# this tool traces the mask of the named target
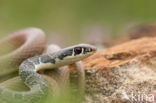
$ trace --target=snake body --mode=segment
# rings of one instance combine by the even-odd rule
[[[0,43],[0,49],[1,53],[3,51],[6,53],[0,54],[0,76],[5,75],[16,71],[19,70],[14,68],[15,66],[14,64],[18,65],[22,61],[28,58],[42,53],[46,44],[45,34],[44,33],[41,29],[35,28],[27,28],[13,33],[7,37],[1,40]],[[14,47],[14,49],[12,51],[6,52],[5,48],[9,48]]]
[[[88,57],[89,56],[93,54],[96,50],[96,49],[94,46],[86,44],[80,44],[78,45],[77,45],[62,49],[60,51],[50,54],[44,54],[42,55],[29,58],[22,62],[19,68],[19,74],[24,83],[30,88],[30,91],[26,91],[22,92],[14,91],[1,86],[0,89],[0,93],[1,97],[0,98],[8,103],[37,103],[41,101],[47,94],[48,88],[48,84],[46,80],[38,73],[38,71],[46,69],[51,69],[60,67],[66,65],[74,63]]]

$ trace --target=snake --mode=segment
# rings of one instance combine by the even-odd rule
[[[96,47],[93,46],[88,44],[81,44],[73,46],[72,46],[65,48],[53,53],[45,54],[29,58],[22,62],[20,66],[19,67],[19,75],[24,83],[25,83],[25,85],[29,87],[30,91],[26,91],[20,92],[9,89],[2,86],[0,86],[0,99],[4,100],[7,103],[37,103],[39,102],[47,95],[48,91],[48,84],[47,82],[38,72],[42,70],[48,69],[52,69],[61,67],[65,65],[72,64],[76,62],[86,58],[96,52]],[[32,38],[31,40],[33,40]],[[43,42],[42,44],[44,44]]]
[[[6,37],[1,40],[0,43],[0,48],[1,46],[0,53],[0,76],[3,76],[14,72],[18,70],[14,68],[16,65],[21,63],[21,62],[29,57],[31,57],[42,53],[46,44],[46,38],[44,33],[41,29],[32,27],[33,28],[28,28],[20,30],[16,32],[14,32],[10,34]],[[5,50],[8,49],[12,49],[8,51]]]

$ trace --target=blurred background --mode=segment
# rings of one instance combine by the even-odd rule
[[[0,38],[4,37],[9,34],[18,30],[30,27],[37,27],[42,29],[46,33],[49,43],[55,43],[63,47],[69,45],[86,42],[89,43],[104,44],[105,41],[110,40],[109,45],[119,44],[117,43],[120,42],[130,40],[124,38],[128,33],[127,32],[129,29],[141,24],[155,23],[155,25],[151,26],[141,26],[138,31],[131,33],[130,39],[134,39],[148,34],[152,35],[152,36],[156,34],[156,13],[155,14],[156,6],[156,0],[0,0]],[[49,103],[50,100],[52,103],[62,103],[63,99],[57,98],[60,102],[53,102],[51,99],[51,95],[45,103]],[[2,44],[1,49],[7,48],[4,53],[8,50],[9,51],[13,50],[6,46]],[[122,38],[118,40],[114,42],[114,40],[118,38]],[[3,50],[0,50],[0,54],[3,54]],[[19,86],[12,85],[17,88]],[[140,33],[140,36],[135,36]],[[19,82],[15,84],[20,84]],[[73,99],[74,103],[76,101]],[[64,98],[64,94],[62,97]],[[4,65],[3,63],[0,64]]]
[[[100,36],[100,38],[115,38],[124,35],[123,31],[128,28],[132,26],[137,24],[150,22],[154,22],[156,18],[156,14],[155,12],[156,8],[155,3],[156,5],[156,0],[0,0],[0,38],[10,33],[18,30],[23,28],[32,27],[38,27],[44,30],[47,35],[52,43],[60,43],[68,45],[69,44],[73,44],[77,43],[84,42],[91,38],[91,39],[96,37],[95,35]]]

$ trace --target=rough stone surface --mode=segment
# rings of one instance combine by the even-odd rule
[[[94,55],[88,58],[83,61],[84,63],[86,74],[86,90],[85,103],[155,103],[154,98],[154,94],[156,94],[156,41],[156,37],[152,37],[154,38],[143,38],[135,40],[130,41],[110,48],[103,50],[99,51]]]

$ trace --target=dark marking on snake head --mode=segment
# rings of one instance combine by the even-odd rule
[[[63,58],[67,57],[68,56],[72,56],[73,50],[72,49],[70,50],[64,51],[64,53],[61,53],[58,57],[58,59],[63,60]]]

